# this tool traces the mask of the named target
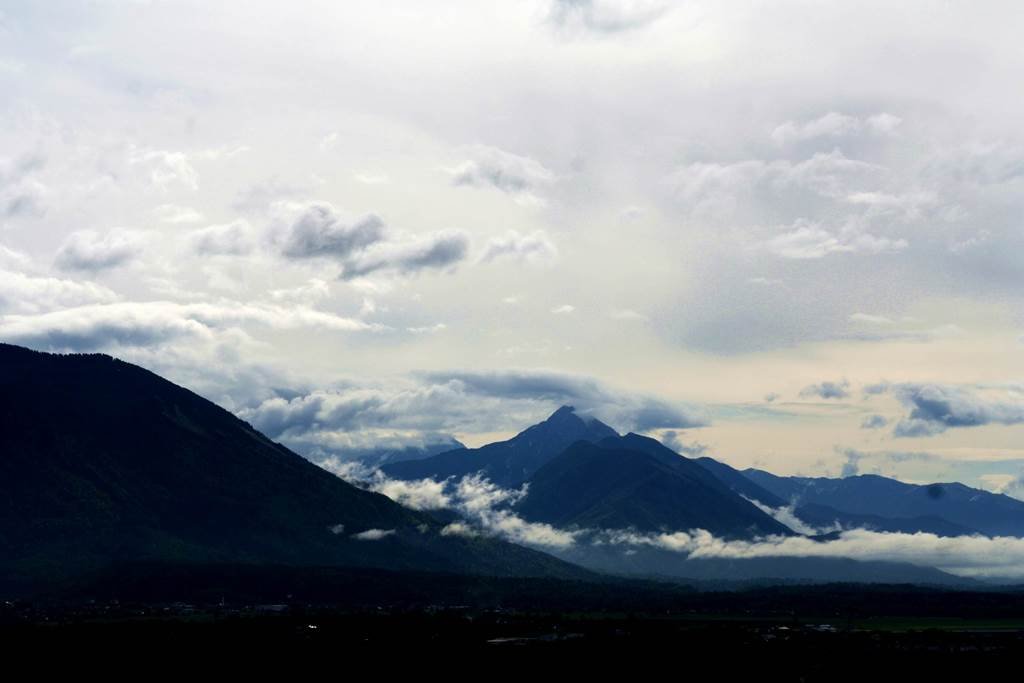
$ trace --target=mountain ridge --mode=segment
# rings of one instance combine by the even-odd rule
[[[427,515],[406,509],[384,496],[356,488],[269,439],[223,408],[142,368],[101,354],[51,354],[0,344],[0,551],[0,581],[48,580],[94,570],[124,561],[227,562],[384,567],[506,575],[576,575],[584,571],[542,553],[489,538],[466,538],[440,535],[441,524]]]

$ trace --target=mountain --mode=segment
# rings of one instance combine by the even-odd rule
[[[79,575],[123,562],[144,561],[383,567],[394,569],[463,572],[499,575],[576,576],[581,570],[538,552],[494,540],[441,535],[439,521],[404,508],[384,496],[357,489],[268,438],[220,407],[139,367],[102,355],[56,355],[0,344],[0,584],[26,584]]]
[[[414,479],[460,477],[480,472],[494,483],[507,488],[519,486],[543,465],[577,441],[597,442],[605,438],[619,436],[612,428],[598,420],[578,415],[571,406],[562,406],[546,420],[530,427],[508,440],[490,444],[474,449],[459,449],[414,461],[391,463],[381,468],[384,473],[393,478],[409,480]]]
[[[950,522],[935,515],[912,517],[887,517],[871,514],[858,514],[841,511],[829,506],[813,503],[798,505],[794,510],[796,517],[812,527],[825,530],[839,526],[843,529],[860,528],[875,531],[893,533],[914,533],[923,532],[947,537],[966,536],[980,534],[978,530]]]
[[[940,536],[956,536],[971,535],[979,532],[972,528],[950,522],[933,514],[914,517],[885,517],[881,515],[847,512],[819,503],[801,503],[799,499],[785,500],[757,483],[746,474],[726,464],[708,457],[695,459],[703,467],[713,474],[735,492],[748,499],[772,508],[792,507],[794,516],[808,526],[820,530],[834,529],[837,524],[841,529],[860,528],[883,532],[914,533],[920,532],[933,533]],[[780,487],[780,491],[791,493],[796,489]]]
[[[1011,536],[1024,537],[1024,502],[999,494],[995,494],[956,483],[909,484],[877,475],[863,475],[841,478],[780,477],[758,469],[747,469],[742,473],[756,484],[783,499],[796,501],[798,506],[823,505],[847,514],[875,516],[906,521],[915,518],[938,519],[955,526],[977,531],[990,536]]]
[[[938,569],[899,562],[865,561],[841,557],[794,557],[712,558],[690,559],[678,553],[654,548],[636,548],[627,553],[613,546],[595,547],[576,547],[559,553],[559,557],[598,571],[626,576],[693,581],[776,583],[839,583],[910,584],[972,588],[981,585],[975,580],[953,575]]]
[[[634,434],[621,437],[609,437],[597,443],[577,442],[539,469],[529,480],[528,493],[516,508],[524,519],[565,527],[609,529],[632,529],[643,532],[705,530],[726,538],[747,538],[766,535],[790,535],[791,530],[733,492],[701,466],[665,447],[656,440]]]
[[[771,508],[779,508],[787,506],[789,502],[767,490],[753,481],[738,470],[726,464],[709,457],[695,458],[695,462],[702,466],[733,491],[750,500],[756,501]]]

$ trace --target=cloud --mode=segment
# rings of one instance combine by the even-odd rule
[[[661,433],[660,439],[665,446],[675,451],[688,457],[694,458],[704,456],[708,450],[708,446],[697,442],[687,444],[682,439],[682,434],[673,430],[667,430]]]
[[[110,303],[118,298],[114,292],[103,286],[87,281],[77,281],[52,277],[41,277],[0,269],[0,313],[18,313],[27,314],[51,311],[57,309],[95,303]]]
[[[573,313],[576,310],[575,307],[569,304],[564,304],[559,306],[553,307],[550,312],[557,315],[564,315]]]
[[[869,117],[861,118],[832,111],[816,119],[800,123],[789,120],[775,128],[771,135],[772,140],[781,145],[797,141],[804,141],[823,137],[834,138],[866,133],[887,135],[893,133],[902,122],[901,118],[884,112]]]
[[[129,263],[136,259],[143,251],[143,235],[136,231],[113,229],[102,235],[94,230],[83,230],[75,232],[68,236],[59,248],[55,257],[55,263],[59,268],[67,270],[100,271],[115,268]]]
[[[747,541],[729,541],[718,538],[703,530],[645,535],[627,532],[609,534],[609,541],[625,545],[648,546],[685,554],[692,559],[722,558],[735,560],[770,557],[841,557],[864,561],[900,562],[932,567],[964,577],[1024,578],[1024,538],[969,536],[943,537],[928,533],[888,533],[857,529],[839,531],[837,537],[826,541],[819,541],[804,536],[770,537]]]
[[[950,428],[974,427],[992,424],[1014,425],[1024,423],[1024,388],[1010,385],[999,387],[976,387],[936,384],[908,384],[895,385],[891,390],[899,400],[910,412],[896,424],[894,435],[898,437],[919,437],[939,434]]]
[[[888,419],[881,415],[877,414],[867,415],[862,421],[861,426],[862,429],[880,429],[886,427],[889,423]]]
[[[793,531],[809,536],[814,536],[838,531],[842,528],[837,524],[827,528],[818,528],[807,524],[796,515],[796,503],[792,502],[786,506],[775,508],[766,505],[754,499],[741,496],[749,502]]]
[[[154,213],[159,221],[172,224],[180,224],[195,223],[203,221],[204,217],[202,213],[195,209],[190,207],[171,204],[162,204],[154,209]]]
[[[804,189],[825,197],[842,198],[849,194],[853,186],[875,183],[884,169],[870,163],[846,157],[839,149],[827,153],[819,152],[802,161],[752,159],[728,163],[696,162],[680,167],[666,179],[678,196],[693,208],[705,206],[709,208],[733,206],[741,195],[749,195],[759,190],[776,194],[793,189]]]
[[[14,218],[24,216],[42,216],[45,211],[44,201],[49,189],[35,178],[36,174],[45,166],[45,159],[40,154],[27,154],[15,159],[0,159],[0,218]]]
[[[558,249],[544,231],[539,230],[527,235],[523,235],[516,231],[510,229],[504,236],[491,239],[487,244],[479,260],[484,263],[503,259],[513,260],[532,265],[543,265],[553,263],[558,257]]]
[[[937,568],[958,576],[1024,579],[1024,538],[971,536],[943,537],[927,533],[890,533],[832,527],[825,529],[811,527],[797,518],[792,505],[777,509],[757,506],[800,533],[811,535],[834,533],[835,537],[823,541],[803,536],[770,536],[747,540],[725,540],[701,529],[644,534],[629,530],[561,529],[546,524],[530,523],[515,515],[513,506],[529,491],[527,487],[515,490],[501,488],[479,475],[470,475],[457,480],[406,482],[407,488],[389,489],[409,501],[425,501],[419,509],[453,509],[464,518],[443,529],[442,534],[469,535],[480,533],[499,536],[513,542],[557,550],[589,545],[598,546],[652,547],[682,554],[692,559],[724,558],[737,560],[770,557],[841,557],[864,561],[900,562]],[[357,467],[346,468],[340,475],[356,485],[382,492],[394,483],[377,470]],[[425,497],[419,493],[409,497],[409,490],[429,492]]]
[[[557,529],[547,524],[526,522],[509,508],[526,495],[527,487],[515,490],[501,488],[479,474],[464,476],[457,480],[450,478],[439,482],[429,479],[413,481],[397,481],[390,479],[378,470],[364,467],[357,464],[342,464],[333,458],[319,464],[357,486],[386,495],[401,504],[419,510],[452,509],[462,515],[465,521],[452,523],[441,530],[442,535],[473,536],[483,534],[497,536],[516,543],[551,548],[567,548],[575,542],[576,533]]]
[[[385,225],[381,218],[374,214],[368,214],[346,221],[333,206],[325,202],[315,202],[304,205],[288,205],[293,215],[281,229],[276,237],[282,254],[287,257],[298,259],[323,258],[344,259],[384,239],[385,235]]]
[[[176,186],[191,190],[197,190],[199,186],[199,176],[185,153],[163,150],[133,148],[129,152],[128,161],[129,165],[138,167],[148,174],[151,184],[162,190],[168,190]]]
[[[441,533],[442,536],[458,536],[472,538],[480,535],[478,531],[468,524],[461,522],[453,522],[442,528]]]
[[[613,34],[640,29],[654,23],[671,9],[669,3],[663,0],[552,0],[547,15],[547,21],[559,29],[575,32],[590,32],[600,34]]]
[[[642,431],[694,428],[708,422],[702,411],[691,406],[669,402],[656,397],[615,390],[589,378],[545,372],[516,371],[496,374],[456,372],[427,373],[375,383],[348,382],[340,386],[274,395],[239,409],[236,413],[264,433],[312,459],[320,460],[333,456],[348,458],[373,450],[429,447],[438,444],[452,444],[451,433],[486,433],[526,427],[547,417],[559,404],[573,404],[582,415],[592,414],[620,428]]]
[[[0,337],[33,347],[54,350],[87,351],[122,346],[151,346],[183,338],[212,339],[216,332],[241,325],[256,324],[278,329],[310,327],[340,331],[362,331],[375,329],[373,325],[311,309],[233,302],[184,304],[165,301],[147,302],[121,302],[78,306],[32,315],[11,314],[0,316]]]
[[[188,233],[188,239],[194,252],[203,255],[227,255],[242,256],[251,253],[255,247],[256,243],[254,230],[246,220],[240,219],[227,224],[214,225]]]
[[[535,193],[552,185],[556,179],[555,174],[533,159],[513,154],[494,147],[478,145],[472,148],[470,159],[449,170],[452,176],[452,183],[457,186],[486,187],[493,188],[527,202],[535,203],[541,200]]]
[[[634,394],[609,388],[593,379],[576,375],[546,371],[507,371],[477,372],[461,371],[424,373],[424,377],[432,381],[452,382],[468,393],[510,400],[524,399],[549,401],[553,403],[574,405],[581,414],[591,413],[615,426],[626,427],[639,431],[667,428],[684,429],[707,425],[707,418],[696,408],[668,402],[659,398]]]
[[[842,399],[850,397],[849,386],[849,382],[844,379],[838,382],[826,381],[817,384],[813,384],[803,388],[800,392],[800,397],[817,397],[823,399]]]
[[[395,534],[395,529],[390,529],[386,530],[382,529],[369,529],[362,532],[352,534],[351,537],[356,540],[367,541],[377,541],[392,535]]]
[[[379,243],[346,259],[343,265],[341,277],[346,280],[367,276],[378,272],[395,273],[401,275],[412,275],[427,270],[450,270],[466,258],[469,247],[469,239],[465,232],[455,230],[446,230],[399,240]]]
[[[764,242],[763,246],[768,252],[784,258],[797,259],[813,259],[822,258],[834,253],[849,253],[860,252],[874,254],[901,251],[909,245],[905,239],[894,239],[878,236],[855,230],[846,229],[836,233],[827,230],[819,224],[801,220],[790,229]]]
[[[845,457],[845,461],[842,467],[840,475],[842,478],[853,477],[860,474],[860,463],[867,455],[854,449],[844,449],[839,452]]]
[[[278,221],[272,239],[283,256],[294,259],[328,259],[341,264],[341,279],[349,280],[380,273],[408,276],[427,270],[449,270],[465,259],[469,249],[469,237],[461,230],[445,230],[419,235],[400,234],[388,228],[380,217],[374,214],[366,214],[353,219],[345,219],[335,207],[325,201],[305,204],[286,204],[281,207],[287,218]]]
[[[631,309],[616,309],[609,312],[609,317],[615,320],[641,322],[648,322],[649,318],[645,315]]]

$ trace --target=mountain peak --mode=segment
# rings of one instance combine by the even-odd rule
[[[574,419],[581,419],[576,413],[574,406],[568,405],[562,405],[543,422],[556,422]]]

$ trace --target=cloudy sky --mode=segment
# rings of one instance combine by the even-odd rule
[[[1024,497],[1024,135],[1021,131],[1024,7],[1013,2],[671,2],[656,0],[253,2],[0,0],[0,339],[40,349],[108,352],[151,368],[209,397],[309,456],[461,440],[473,445],[514,432],[568,402],[618,427],[651,433],[690,453],[705,452],[732,464],[814,475],[879,472],[911,481],[954,479]]]

